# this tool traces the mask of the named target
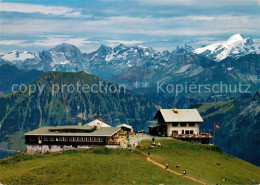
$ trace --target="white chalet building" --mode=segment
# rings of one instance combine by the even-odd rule
[[[175,108],[173,109],[160,109],[156,114],[154,118],[158,120],[157,124],[149,126],[149,130],[150,134],[167,136],[186,135],[200,135],[199,124],[204,122],[197,109],[179,109]]]

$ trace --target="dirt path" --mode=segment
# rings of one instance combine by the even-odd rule
[[[207,185],[207,183],[203,181],[199,180],[189,176],[185,175],[182,174],[174,171],[170,169],[167,169],[167,171],[168,171],[173,174],[180,176],[183,176],[181,177],[186,178],[195,182],[205,185]],[[163,165],[153,160],[149,157],[147,157],[147,161],[148,161],[154,164],[155,165],[156,165],[166,170],[165,168],[165,165]],[[147,155],[142,152],[145,156]]]

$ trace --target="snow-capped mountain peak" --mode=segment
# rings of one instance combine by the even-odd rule
[[[234,34],[236,35],[232,35],[227,41],[228,42],[233,42],[240,41],[244,40],[243,36],[240,34]]]
[[[200,48],[194,50],[193,52],[197,54],[202,54],[218,62],[230,56],[231,57],[235,57],[235,58],[249,54],[257,53],[256,45],[255,44],[251,38],[245,38],[240,34],[236,34],[231,36],[228,40],[223,42],[219,42]]]
[[[27,59],[35,58],[35,56],[32,52],[24,51],[22,52],[15,50],[12,51],[4,53],[0,53],[0,58],[1,58],[5,60],[9,61],[13,63],[15,63],[19,61],[22,62],[20,61],[25,61]]]

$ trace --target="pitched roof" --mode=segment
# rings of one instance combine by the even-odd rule
[[[161,115],[163,118],[165,122],[204,122],[197,109],[160,109],[156,114],[154,118],[155,119],[156,119]]]
[[[160,126],[159,124],[154,124],[147,126],[150,128],[154,128]]]
[[[113,135],[121,129],[117,127],[102,127],[99,129],[95,129],[93,126],[92,128],[94,128],[93,130],[89,130],[89,128],[87,128],[87,131],[91,131],[89,132],[84,132],[86,129],[81,128],[87,126],[55,126],[57,127],[45,126],[47,127],[42,127],[31,131],[24,134],[27,135],[33,135],[52,136],[111,136]],[[73,130],[77,129],[77,132],[70,132],[66,131],[66,133],[64,128],[73,128]],[[88,126],[86,127],[90,127],[92,126]],[[79,129],[76,128],[78,127]]]
[[[97,119],[94,120],[84,125],[85,126],[93,126],[108,127],[112,127],[104,122]]]
[[[127,124],[119,124],[121,125],[117,125],[116,127],[120,127],[120,128],[124,127],[130,129],[132,129],[132,126]]]
[[[50,131],[58,131],[73,130],[77,130],[86,131],[90,131],[95,129],[94,126],[91,126],[87,125],[89,126],[74,125],[70,125],[66,126],[60,126],[52,127],[51,126]]]

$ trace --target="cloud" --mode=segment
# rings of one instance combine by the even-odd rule
[[[161,38],[176,36],[203,36],[235,33],[250,34],[257,34],[260,27],[258,17],[250,16],[233,16],[229,15],[225,16],[192,16],[170,17],[165,18],[143,17],[122,16],[112,17],[108,17],[104,19],[81,20],[77,19],[76,20],[52,19],[30,19],[6,21],[1,24],[1,34],[16,34],[18,35],[22,33],[28,35],[49,34],[60,33],[77,36],[82,34],[94,37],[99,37],[99,39],[108,40],[139,40],[135,38],[148,37],[156,36]]]
[[[36,13],[48,15],[62,16],[71,17],[77,17],[81,16],[81,12],[72,8],[65,7],[61,6],[49,6],[33,4],[19,3],[0,2],[0,11],[5,12],[10,12],[29,13]]]
[[[253,41],[257,37],[260,28],[259,21],[257,16],[243,15],[220,15],[216,16],[210,15],[190,15],[188,16],[179,16],[157,17],[148,16],[144,17],[138,16],[112,16],[103,18],[99,17],[93,17],[90,19],[67,19],[54,17],[50,19],[42,18],[27,18],[23,17],[9,21],[5,18],[1,23],[1,39],[3,40],[0,45],[12,45],[31,48],[50,48],[62,43],[67,43],[72,44],[78,47],[83,51],[92,51],[100,46],[100,44],[105,44],[113,47],[121,43],[128,45],[136,45],[140,44],[160,48],[160,50],[172,48],[177,44],[190,43],[198,46],[225,39],[234,34],[239,33],[253,37]],[[13,36],[18,40],[8,41]],[[24,37],[29,40],[24,41]],[[167,40],[164,42],[161,40]]]
[[[90,44],[100,44],[100,45],[105,43],[109,45],[116,45],[121,44],[130,45],[134,45],[143,43],[145,41],[129,40],[130,41],[124,40],[112,40],[94,41],[90,41],[83,37],[72,37],[68,35],[61,35],[53,36],[49,35],[51,36],[43,36],[43,39],[36,39],[35,41],[31,42],[24,40],[4,40],[0,41],[0,45],[15,45],[23,47],[34,46],[52,47],[62,43],[66,43],[74,45],[78,47],[85,46],[83,45]]]
[[[19,45],[23,43],[24,42],[26,41],[24,40],[1,40],[0,43],[0,45]]]
[[[143,43],[145,41],[130,40],[105,40],[103,41],[108,42],[108,44],[116,45],[120,44],[129,45],[134,45]]]
[[[65,35],[65,37],[60,36],[54,37],[56,36],[46,37],[42,39],[37,39],[33,41],[21,40],[4,40],[0,41],[0,45],[13,45],[23,47],[33,47],[37,46],[46,47],[53,47],[57,45],[62,43],[66,43],[74,45],[78,47],[85,46],[83,45],[89,44],[98,43],[94,41],[90,41],[85,38],[79,37],[70,37]]]
[[[80,37],[76,38],[72,38],[64,37],[66,38],[58,37],[47,37],[49,38],[38,40],[37,40],[31,44],[34,46],[43,46],[52,47],[62,43],[66,43],[74,45],[78,47],[80,47],[90,43],[94,43],[93,41],[89,41],[85,38]]]
[[[222,0],[213,1],[211,0],[134,0],[141,4],[152,5],[156,5],[156,6],[160,5],[164,5],[169,6],[169,5],[174,6],[189,6],[193,5],[202,6],[228,6],[232,5],[233,6],[238,5],[253,4],[257,4],[257,2],[255,1],[249,1],[251,2],[244,0],[228,0],[230,1]]]

